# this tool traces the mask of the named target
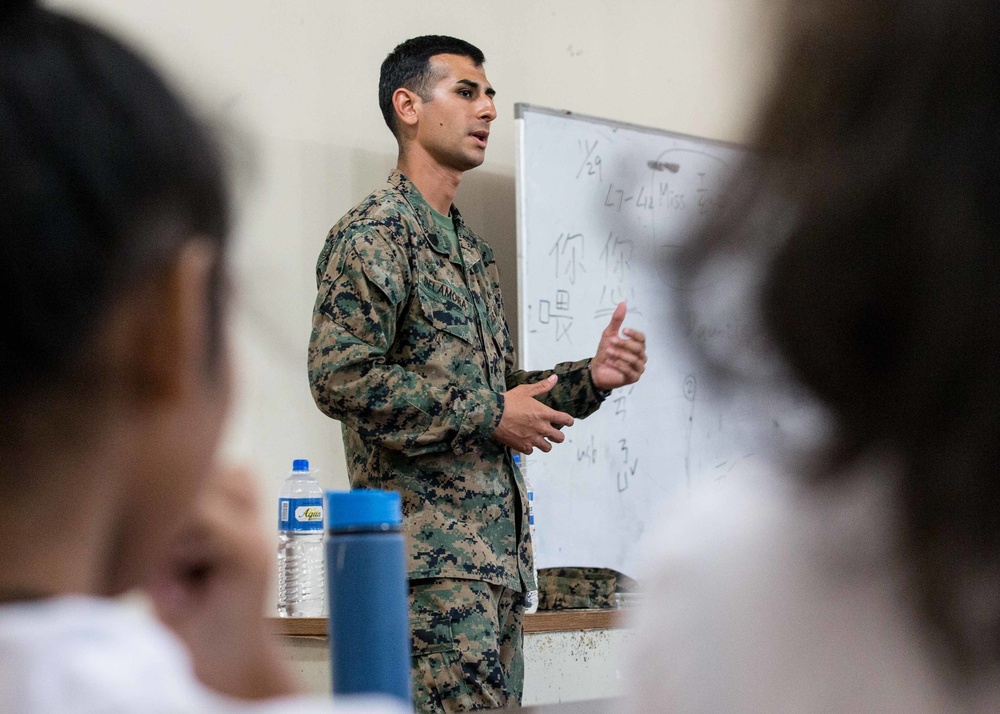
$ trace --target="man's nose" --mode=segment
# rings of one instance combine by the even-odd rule
[[[484,98],[483,106],[480,108],[479,117],[491,123],[496,118],[497,114],[495,104],[492,98],[488,97]]]

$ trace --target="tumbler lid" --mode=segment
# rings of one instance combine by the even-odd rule
[[[397,528],[402,524],[401,498],[399,492],[371,489],[357,489],[349,491],[326,491],[327,509],[327,522],[329,530],[338,530],[358,528],[384,527]]]

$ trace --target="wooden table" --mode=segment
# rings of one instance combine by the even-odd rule
[[[620,611],[611,609],[601,610],[577,610],[543,611],[525,616],[524,629],[525,634],[610,629],[619,625]],[[327,637],[327,618],[276,618],[270,618],[277,633],[285,636],[314,637]]]

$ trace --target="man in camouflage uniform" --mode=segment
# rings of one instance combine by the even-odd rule
[[[463,172],[482,164],[495,109],[480,50],[460,40],[432,35],[403,42],[384,60],[380,80],[380,107],[399,144],[399,160],[387,183],[361,202],[331,230],[317,264],[318,291],[309,352],[309,376],[314,399],[322,412],[341,421],[352,487],[392,489],[401,492],[408,549],[415,705],[419,711],[448,712],[498,707],[519,702],[523,675],[522,641],[523,595],[534,583],[524,481],[512,461],[511,451],[547,450],[565,438],[559,429],[595,411],[612,388],[637,381],[645,362],[644,336],[628,328],[619,334],[626,307],[620,304],[593,359],[560,364],[549,372],[518,372],[505,316],[492,249],[467,227],[452,202]]]

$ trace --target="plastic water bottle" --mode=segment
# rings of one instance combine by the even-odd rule
[[[329,582],[329,638],[332,690],[337,695],[381,694],[399,699],[407,707],[411,706],[411,655],[405,555],[400,494],[396,492],[360,489],[347,492],[327,491],[328,537],[326,546]]]
[[[298,459],[293,462],[292,472],[286,480],[279,496],[278,597],[278,614],[283,617],[319,617],[324,614],[325,596],[323,537],[323,491],[309,469],[309,460]]]
[[[528,526],[533,546],[537,543],[535,538],[534,517],[534,492],[530,482],[526,477],[524,479],[528,500],[527,504]],[[525,595],[525,614],[532,614],[537,612],[539,601],[538,589],[531,589]],[[513,458],[516,467],[520,470],[521,466],[520,454],[514,453]],[[538,580],[537,566],[533,557],[533,571],[536,584]]]

